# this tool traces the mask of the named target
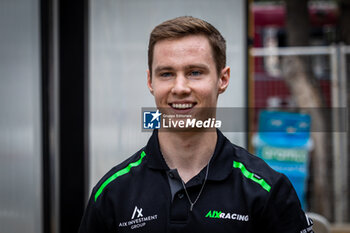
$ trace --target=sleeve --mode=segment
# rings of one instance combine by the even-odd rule
[[[305,214],[301,207],[300,202],[294,189],[292,185],[286,176],[282,174],[281,178],[280,178],[276,184],[272,187],[270,195],[268,199],[262,215],[263,217],[264,226],[267,228],[265,232],[274,233],[313,233],[312,227],[313,223],[311,219]]]
[[[91,196],[88,203],[81,221],[80,227],[78,233],[108,233],[109,231],[107,225],[108,225],[106,219],[102,217],[102,216],[98,207],[98,203],[96,203],[93,197],[93,195],[91,195]]]

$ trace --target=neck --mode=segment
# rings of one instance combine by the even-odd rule
[[[183,132],[179,133],[171,132],[161,132],[161,130],[158,134],[160,149],[169,168],[174,169],[176,168],[184,182],[186,182],[199,173],[208,163],[214,152],[216,144],[217,139],[217,135],[216,131],[210,132]]]

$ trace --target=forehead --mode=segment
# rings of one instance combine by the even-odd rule
[[[215,63],[212,54],[212,50],[209,41],[205,36],[201,35],[191,35],[176,39],[169,39],[158,41],[155,45],[153,55],[153,70],[156,66],[169,65],[180,65],[184,63],[190,63],[196,60],[196,62]]]

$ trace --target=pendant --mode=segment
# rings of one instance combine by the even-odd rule
[[[194,204],[195,203],[191,203],[190,211],[192,212]]]

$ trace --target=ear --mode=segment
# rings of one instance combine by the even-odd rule
[[[153,93],[152,80],[151,75],[149,70],[147,70],[147,85],[152,95],[153,95]]]
[[[228,66],[224,68],[223,68],[220,74],[218,85],[218,88],[219,94],[223,93],[225,91],[229,84],[230,76],[230,67]]]

